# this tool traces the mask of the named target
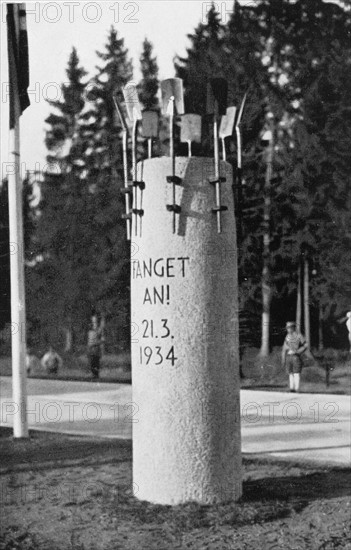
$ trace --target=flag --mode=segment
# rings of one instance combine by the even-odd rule
[[[24,3],[18,4],[7,4],[7,26],[8,48],[9,81],[10,95],[10,129],[15,126],[16,118],[16,102],[18,102],[19,108],[19,117],[30,104],[27,89],[29,85],[29,70],[28,43],[26,23],[26,12]]]

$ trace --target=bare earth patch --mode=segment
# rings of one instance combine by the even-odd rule
[[[132,450],[130,441],[82,438],[32,432],[29,440],[14,440],[10,430],[1,429],[1,536],[0,549],[5,550],[125,550],[165,550],[188,549],[210,550],[283,549],[309,550],[351,549],[350,519],[351,515],[349,471],[343,468],[327,468],[300,465],[263,459],[244,459],[244,495],[239,503],[229,502],[221,505],[203,506],[193,503],[173,507],[153,505],[137,500],[137,487],[132,484]]]

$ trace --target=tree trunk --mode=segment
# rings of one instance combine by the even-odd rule
[[[309,262],[306,256],[304,259],[304,322],[305,336],[308,348],[309,350],[311,346],[310,333],[310,314],[309,291]]]
[[[269,354],[269,347],[270,339],[269,341],[270,325],[270,286],[264,282],[262,284],[263,307],[262,316],[261,348],[260,351],[260,357],[267,357]],[[263,271],[263,279],[267,278],[267,272]]]
[[[273,123],[271,120],[270,125],[270,132],[266,155],[266,171],[264,191],[264,200],[263,237],[263,258],[262,281],[262,330],[260,356],[265,357],[269,356],[270,332],[270,315],[271,293],[270,268],[270,221],[271,199],[271,189],[272,169],[274,145],[273,136]]]
[[[323,307],[319,306],[319,315],[318,334],[319,337],[318,342],[318,347],[319,351],[322,351],[324,348],[323,329],[323,313],[322,308]]]
[[[68,321],[69,325],[69,326],[64,329],[65,333],[65,343],[64,352],[67,353],[71,353],[73,348],[73,333],[71,320]]]
[[[297,292],[296,313],[296,326],[297,332],[301,332],[301,320],[302,298],[302,287],[301,266],[301,262],[299,259],[298,270],[298,275]]]
[[[105,354],[105,328],[106,320],[105,322],[105,317],[102,313],[100,324],[101,338],[102,343],[101,344],[101,352],[102,358]]]

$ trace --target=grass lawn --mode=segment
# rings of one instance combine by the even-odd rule
[[[63,366],[60,370],[57,375],[48,375],[42,367],[38,358],[34,359],[29,376],[33,378],[49,378],[69,380],[91,380],[92,376],[89,367],[87,355],[62,355],[63,361]],[[126,353],[122,353],[118,355],[105,355],[101,362],[100,379],[107,382],[125,382],[127,383],[131,381],[130,364],[130,354]],[[11,357],[0,356],[0,375],[7,376],[11,376]]]
[[[351,356],[347,351],[343,351],[331,349],[327,349],[322,352],[314,352],[314,354],[303,354],[303,367],[301,377],[301,391],[311,393],[324,393],[351,394]],[[275,390],[279,391],[287,389],[288,383],[288,376],[283,368],[281,368],[281,348],[275,348],[267,359],[260,360],[257,349],[252,348],[246,350],[242,362],[242,369],[244,376],[241,382],[242,388],[253,389]]]
[[[316,393],[328,393],[351,394],[351,357],[348,352],[329,349],[310,358],[305,357],[302,378],[301,391]],[[254,348],[245,350],[242,362],[242,372],[244,376],[241,382],[242,388],[253,389],[277,390],[278,391],[287,389],[287,376],[280,363],[280,348],[275,348],[268,358],[263,360],[258,357],[258,350]],[[35,360],[29,376],[35,378],[52,378],[70,380],[92,380],[86,355],[67,355],[63,356],[64,364],[57,375],[48,375],[44,372],[39,360]],[[100,374],[100,380],[107,382],[131,382],[130,354],[122,353],[118,355],[105,355],[102,360]],[[0,375],[11,375],[11,358],[0,356]],[[326,384],[326,376],[328,370],[330,383]]]
[[[138,488],[132,486],[132,450],[130,441],[70,437],[57,434],[32,433],[29,440],[14,440],[10,430],[2,428],[0,432],[1,454],[1,550],[174,550],[178,549],[217,550],[308,550],[351,549],[350,516],[351,512],[349,471],[344,468],[331,468],[243,457],[244,493],[240,502],[204,506],[193,503],[171,507],[150,504],[136,498]]]

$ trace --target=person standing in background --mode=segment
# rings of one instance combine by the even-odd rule
[[[301,334],[296,331],[296,326],[295,322],[286,322],[286,328],[288,333],[284,341],[282,352],[282,367],[285,367],[289,375],[289,387],[291,392],[299,392],[300,384],[300,376],[302,369],[302,364],[301,355],[307,348],[307,344],[305,339]]]
[[[97,379],[99,377],[100,365],[100,361],[102,353],[102,346],[103,342],[102,331],[98,324],[98,320],[96,315],[92,315],[90,327],[88,333],[88,341],[87,345],[88,349],[88,356],[90,368],[93,378]]]
[[[351,355],[351,311],[348,311],[343,317],[338,319],[337,322],[340,324],[345,322],[348,333],[349,351]]]
[[[348,330],[349,348],[350,354],[351,352],[351,311],[348,311],[346,315],[346,326]]]

